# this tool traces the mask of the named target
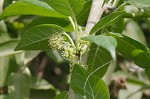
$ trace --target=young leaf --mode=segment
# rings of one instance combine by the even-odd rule
[[[68,99],[68,92],[63,92],[61,93],[54,98],[55,99]]]
[[[96,75],[99,77],[103,77],[103,76],[106,72],[109,65],[110,64],[105,64],[112,61],[113,60],[110,53],[105,49],[95,44],[92,44],[90,48],[90,52],[89,53],[87,62],[88,68],[88,70],[90,73],[96,70],[97,68],[98,70],[93,74]],[[104,67],[101,67],[102,66]],[[98,69],[99,68],[101,69]]]
[[[82,39],[84,39],[96,44],[99,46],[100,46],[106,49],[111,53],[114,52],[117,45],[117,41],[112,37],[110,36],[100,35],[96,36],[92,35],[91,36],[87,36]]]
[[[90,33],[91,34],[98,32],[99,30],[108,26],[119,20],[123,15],[125,12],[123,11],[120,11],[112,13],[109,15],[104,17],[97,23],[96,24],[91,30]]]
[[[90,73],[86,72],[86,70],[80,66],[79,65],[75,65],[72,72],[71,81],[71,87],[74,92],[75,98],[76,99],[110,99],[108,90],[103,80],[100,78],[96,76],[92,73]]]
[[[58,0],[60,1],[56,0],[45,0],[45,2],[46,2],[53,8],[57,11],[67,16],[71,16],[74,17],[79,14],[82,9],[84,5],[84,0]]]
[[[150,0],[127,0],[126,2],[130,4],[131,4],[143,9],[149,10],[150,6]]]
[[[33,27],[24,33],[24,34],[21,38],[21,40],[15,49],[16,50],[46,50],[50,49],[48,45],[49,36],[54,33],[63,33],[64,31],[61,27],[56,25],[50,24],[42,24],[44,25],[40,25]]]
[[[41,16],[54,17],[65,17],[64,15],[60,14],[52,9],[49,5],[41,1],[35,0],[20,0],[22,1],[17,1],[17,2],[10,5],[6,8],[4,10],[0,17],[0,20],[7,17],[11,16],[20,15],[37,15]]]

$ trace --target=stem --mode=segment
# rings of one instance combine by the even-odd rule
[[[119,2],[119,0],[114,0],[113,4],[111,5],[114,7],[116,7]]]
[[[72,18],[70,16],[68,17],[75,31],[75,24]]]
[[[3,6],[4,0],[0,0],[0,14],[1,14],[3,10]]]
[[[63,35],[65,35],[69,40],[74,47],[75,47],[75,45],[72,39],[68,34],[64,32]]]
[[[68,17],[74,29],[76,37],[76,41],[79,41],[80,37],[79,39],[78,26],[75,16],[74,18],[74,15],[72,20],[72,17]],[[76,48],[79,49],[79,46],[77,42],[76,43]]]
[[[149,18],[150,16],[150,14],[145,12],[142,12],[138,13],[127,13],[122,16],[125,18]]]
[[[113,0],[109,0],[107,4],[110,5],[111,5],[111,4]]]
[[[86,26],[85,31],[88,35],[90,31],[97,22],[98,22],[102,15],[104,11],[104,8],[102,6],[104,2],[104,0],[93,0],[90,12],[88,20]]]
[[[76,47],[79,51],[79,47],[78,42],[80,38],[79,36],[78,29],[78,25],[75,21],[75,28],[76,40],[77,41],[76,43]]]

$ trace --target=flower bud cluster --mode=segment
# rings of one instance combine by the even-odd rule
[[[89,45],[90,44],[89,41],[81,40],[81,38],[78,42],[77,40],[80,51],[80,55],[82,55],[86,52]]]
[[[63,35],[60,33],[55,33],[57,34],[52,34],[49,39],[49,44],[50,48],[60,50],[62,50],[62,53],[61,53],[64,58],[65,59],[69,61],[69,62],[73,62],[77,59],[76,54],[76,47],[75,47],[68,42],[66,40],[64,36],[65,35]]]
[[[58,49],[59,50],[63,49],[63,45],[65,44],[65,37],[59,33],[54,34],[50,35],[49,40],[49,44],[50,48],[54,49]]]
[[[60,50],[62,50],[62,53],[61,53],[64,59],[68,60],[71,64],[79,63],[80,60],[83,54],[86,50],[89,44],[89,42],[87,41],[81,40],[81,39],[77,41],[76,40],[76,44],[79,44],[76,46],[80,47],[78,49],[65,39],[65,36],[61,33],[55,33],[57,34],[52,34],[49,39],[49,44],[50,48]]]

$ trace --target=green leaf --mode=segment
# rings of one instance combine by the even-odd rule
[[[150,7],[150,1],[148,0],[127,0],[126,2],[128,3],[136,6],[143,9],[147,9],[147,11]]]
[[[17,73],[13,74],[11,77],[10,75],[9,83],[8,83],[10,87],[10,91],[11,90],[9,95],[10,99],[24,99],[28,97],[31,86],[31,80],[29,76],[30,75],[28,75],[24,73]]]
[[[34,20],[30,23],[24,28],[23,33],[29,29],[35,26],[43,24],[53,24],[58,25],[62,27],[66,27],[70,24],[69,20],[65,19],[66,18],[62,18],[48,17],[41,17],[43,18],[39,18]]]
[[[145,71],[150,81],[150,53],[148,52],[140,52],[139,54],[134,57],[134,62],[139,66],[146,69],[145,70]]]
[[[68,99],[68,92],[63,92],[61,93],[54,98],[55,99]]]
[[[150,82],[150,66],[148,66],[145,70],[146,73],[149,80]],[[150,59],[149,58],[149,60],[150,60]]]
[[[113,60],[110,53],[105,49],[95,44],[91,44],[90,51],[88,57],[87,63],[88,67],[88,70],[90,73],[96,70],[97,69],[99,70],[95,71],[97,72],[93,73],[99,77],[103,77],[103,76],[106,72],[109,65],[110,64],[105,64],[111,62]],[[101,68],[99,69],[97,68]]]
[[[71,87],[75,94],[75,99],[110,99],[108,90],[103,80],[100,78],[94,75],[93,72],[91,73],[86,72],[86,70],[80,66],[79,65],[75,65],[72,72],[71,81]]]
[[[37,0],[22,0],[20,1],[19,1],[10,5],[6,8],[4,10],[1,16],[0,15],[0,20],[7,17],[11,16],[22,15],[37,15],[41,16],[54,17],[66,17],[64,16],[61,14],[60,14],[52,9],[49,5],[41,1]]]
[[[88,69],[89,72],[93,72],[94,70],[98,68],[104,64],[109,62],[113,60],[112,57],[114,56],[113,54],[115,53],[115,49],[117,45],[117,41],[112,37],[110,36],[100,35],[96,36],[92,35],[91,36],[87,36],[82,39],[87,40],[88,40],[93,43],[90,48],[90,51],[88,57],[87,64],[89,68]],[[107,70],[109,64],[107,64],[104,66],[96,72],[94,74],[101,77],[104,75]]]
[[[99,46],[100,46],[106,49],[111,53],[114,52],[117,45],[117,41],[112,37],[110,36],[100,35],[96,36],[92,35],[91,36],[87,36],[82,39],[84,39],[96,44]]]
[[[111,31],[115,33],[122,33],[122,31],[123,31],[125,27],[125,23],[123,18],[120,19],[113,24],[111,26]],[[118,29],[118,27],[119,27],[119,28]]]
[[[150,67],[150,53],[148,52],[140,52],[139,54],[134,57],[134,59],[135,63],[141,67],[144,66],[146,69],[149,65]]]
[[[82,25],[87,21],[89,14],[92,2],[91,0],[86,2],[85,2],[84,6],[81,12],[76,16],[78,24],[81,25]]]
[[[116,33],[110,33],[110,35],[114,37],[117,41],[117,48],[116,48],[118,52],[130,58],[133,58],[138,54],[143,51],[147,51],[147,48],[142,44],[135,40],[124,35],[123,35]]]
[[[16,50],[46,50],[50,49],[48,45],[49,36],[54,33],[63,33],[64,31],[61,27],[56,25],[50,24],[42,24],[44,25],[39,25],[32,28],[25,32],[21,39],[21,40],[15,49]]]
[[[8,56],[18,53],[22,52],[20,51],[14,51],[15,48],[19,41],[18,39],[14,39],[1,43],[0,44],[0,57]]]
[[[71,16],[74,17],[79,14],[82,9],[84,5],[84,0],[58,0],[60,1],[56,0],[45,0],[49,5],[57,11],[67,16]]]
[[[111,33],[110,35],[111,35],[116,38],[116,39],[118,43],[117,47],[117,51],[125,56],[126,56],[133,59],[136,64],[142,68],[144,68],[147,75],[150,81],[150,53],[148,48],[147,48],[142,44],[135,40],[124,35]]]
[[[91,29],[90,34],[96,33],[97,32],[101,29],[106,27],[114,23],[120,19],[123,15],[125,12],[123,11],[119,11],[117,12],[111,13],[111,14],[106,16],[99,20],[99,22],[95,24],[95,26]]]

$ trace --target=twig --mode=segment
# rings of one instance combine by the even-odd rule
[[[93,0],[90,12],[88,20],[86,26],[85,31],[88,35],[90,31],[97,22],[98,22],[102,15],[104,11],[103,5],[104,1],[105,0]]]
[[[3,10],[3,6],[4,0],[0,0],[0,14],[1,14]]]

